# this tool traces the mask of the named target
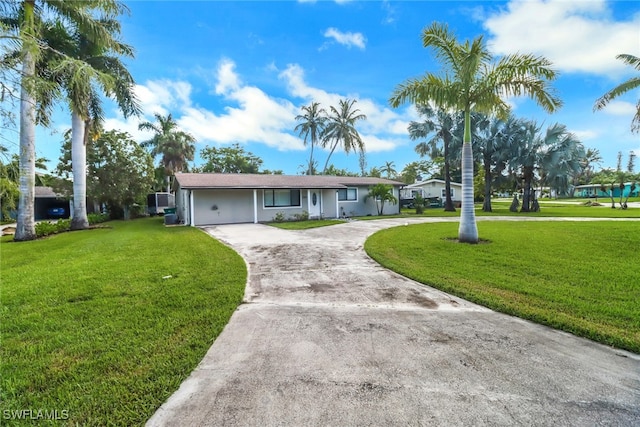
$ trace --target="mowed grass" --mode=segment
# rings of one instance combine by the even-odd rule
[[[415,280],[499,311],[535,321],[610,345],[640,353],[640,274],[638,252],[640,245],[640,222],[482,222],[478,223],[480,237],[488,241],[475,245],[456,243],[458,223],[433,223],[398,227],[380,231],[366,240],[365,249],[370,256],[384,266]]]
[[[241,301],[246,283],[246,267],[243,260],[232,250],[196,229],[188,227],[163,227],[161,217],[124,222],[107,223],[110,228],[65,233],[37,241],[18,243],[3,241],[1,245],[2,298],[0,315],[2,344],[0,355],[2,425],[22,424],[6,416],[7,411],[27,410],[67,411],[68,419],[62,422],[74,425],[142,425],[179,386],[200,361]]]
[[[573,204],[559,203],[551,201],[544,201],[540,203],[540,212],[512,212],[509,210],[510,202],[500,201],[492,202],[492,212],[482,212],[482,204],[475,204],[475,210],[476,216],[503,216],[526,217],[569,217],[612,218],[640,218],[640,208],[632,207],[624,210],[619,208],[613,209],[603,201],[599,201],[605,206],[586,206],[578,204]],[[422,215],[417,215],[414,209],[402,209],[402,214],[409,217],[424,216],[433,217],[452,216],[450,217],[460,216],[461,209],[457,208],[456,212],[444,212],[443,208],[427,208]]]

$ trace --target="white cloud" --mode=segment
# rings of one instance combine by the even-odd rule
[[[638,28],[640,28],[640,14],[636,14],[625,21],[616,21],[612,19],[605,0],[576,1],[556,0],[532,0],[528,1],[511,1],[497,13],[490,13],[483,25],[491,35],[488,44],[494,53],[502,55],[520,52],[525,52],[544,56],[551,60],[556,68],[565,72],[587,72],[607,75],[611,73],[617,74],[628,72],[623,63],[614,57],[621,52],[638,52]]]
[[[237,90],[240,86],[239,76],[235,72],[235,62],[225,58],[219,64],[216,73],[217,79],[217,83],[215,86],[215,93],[219,95],[224,95],[232,91]]]
[[[366,39],[362,33],[342,32],[336,28],[330,27],[324,32],[324,37],[332,39],[336,42],[349,48],[353,46],[357,47],[360,49],[364,50],[365,48]]]
[[[630,102],[621,101],[617,100],[613,100],[601,111],[611,115],[630,117],[634,116],[637,110],[635,105]]]
[[[143,85],[137,84],[134,88],[134,92],[140,103],[144,115],[152,115],[156,113],[163,115],[167,115],[170,110],[178,106],[189,105],[191,93],[191,86],[188,82],[180,81],[172,81],[164,79],[162,80],[148,81]]]

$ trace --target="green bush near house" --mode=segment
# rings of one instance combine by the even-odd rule
[[[190,227],[164,227],[160,217],[123,222],[109,222],[108,227],[60,234],[33,241],[16,243],[4,237],[1,244],[2,296],[0,310],[0,332],[3,340],[0,349],[0,411],[34,408],[66,410],[69,418],[63,422],[70,425],[142,425],[173,392],[197,365],[241,302],[247,277],[244,261],[234,251],[198,230]],[[14,421],[3,419],[2,425],[11,425]]]

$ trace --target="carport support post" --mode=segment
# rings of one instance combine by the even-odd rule
[[[337,189],[335,194],[336,208],[336,219],[338,219],[340,218],[339,211],[339,192]]]
[[[309,189],[307,189],[307,212],[311,212],[311,190]]]
[[[194,199],[194,194],[193,190],[189,190],[189,210],[190,214],[189,216],[190,224],[191,226],[195,226],[195,220]]]
[[[257,189],[253,189],[253,199],[254,217],[254,223],[258,223],[257,201]]]

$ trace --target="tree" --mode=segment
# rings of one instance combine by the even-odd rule
[[[250,152],[245,151],[237,142],[231,146],[218,148],[208,146],[201,150],[200,156],[206,163],[200,168],[201,172],[216,173],[238,173],[255,174],[260,173],[259,170],[263,163],[262,159]]]
[[[299,135],[303,137],[304,145],[310,144],[310,155],[306,173],[308,175],[314,175],[316,172],[316,164],[313,158],[314,148],[318,143],[323,132],[327,120],[326,111],[322,108],[320,108],[320,104],[316,102],[312,102],[309,106],[302,106],[303,114],[296,116],[295,120],[301,122],[295,127],[294,131],[299,133]]]
[[[582,167],[581,162],[585,155],[584,145],[577,139],[575,135],[567,131],[565,125],[555,125],[564,130],[554,143],[548,147],[542,156],[540,165],[541,171],[542,183],[547,185],[559,195],[566,196],[573,192],[572,184],[581,171]]]
[[[368,188],[368,193],[365,197],[365,202],[370,198],[374,199],[379,216],[383,216],[383,210],[385,202],[388,202],[394,204],[398,202],[397,198],[393,195],[393,188],[391,185],[379,183],[372,186]]]
[[[150,130],[156,134],[150,139],[140,144],[146,148],[151,148],[150,152],[153,158],[161,156],[160,163],[164,169],[168,193],[171,189],[171,178],[177,172],[183,171],[187,166],[187,162],[194,160],[195,148],[195,138],[190,134],[179,129],[177,123],[173,118],[171,114],[165,117],[157,113],[155,115],[156,123],[146,121],[139,124],[138,128],[141,130]]]
[[[418,105],[432,102],[438,107],[449,110],[464,112],[465,125],[464,130],[462,164],[462,210],[458,234],[460,242],[478,243],[478,234],[473,202],[473,160],[470,115],[473,111],[504,118],[508,116],[509,107],[502,97],[527,95],[549,112],[555,111],[561,105],[561,101],[554,96],[547,82],[556,78],[556,74],[547,59],[526,54],[518,54],[506,55],[495,62],[484,42],[482,36],[460,44],[446,26],[435,22],[424,30],[422,34],[423,47],[434,47],[436,58],[445,66],[444,76],[429,73],[420,79],[411,79],[397,86],[390,99],[390,103],[394,108],[408,101]]]
[[[139,114],[139,108],[133,90],[133,78],[119,58],[120,55],[133,57],[132,47],[119,42],[120,23],[112,18],[104,18],[97,21],[98,25],[104,27],[103,33],[109,37],[98,40],[91,40],[84,34],[76,30],[72,34],[68,34],[68,41],[60,48],[69,56],[85,62],[87,67],[62,74],[63,84],[66,90],[72,115],[72,155],[73,177],[73,216],[70,227],[73,230],[89,228],[86,205],[86,145],[91,134],[95,134],[103,119],[100,95],[96,89],[98,85],[104,94],[115,99],[120,109],[125,117]]]
[[[443,110],[436,110],[427,104],[416,106],[417,111],[425,120],[421,122],[410,122],[408,129],[411,140],[426,138],[429,134],[434,133],[433,137],[427,141],[423,141],[416,145],[415,150],[420,156],[425,156],[429,151],[433,154],[437,147],[439,142],[442,141],[443,147],[444,172],[445,188],[445,200],[444,211],[456,211],[451,196],[451,179],[450,168],[451,156],[449,150],[454,137],[454,130],[456,119],[453,114],[450,114]]]
[[[578,176],[576,180],[576,184],[588,184],[592,182],[593,176],[595,172],[594,165],[600,165],[603,160],[599,150],[590,148],[588,148],[581,162],[581,171]]]
[[[360,113],[360,109],[355,109],[354,104],[358,101],[346,99],[339,101],[339,110],[332,106],[330,108],[330,113],[327,119],[327,124],[322,134],[322,148],[330,147],[330,151],[325,163],[323,170],[323,174],[325,174],[331,157],[337,147],[341,144],[344,152],[348,154],[352,151],[364,151],[364,143],[355,127],[357,122],[366,119],[366,115]]]
[[[607,106],[610,101],[628,92],[640,87],[640,76],[635,76],[618,85],[599,98],[594,105],[594,111],[601,110]],[[640,71],[640,57],[628,54],[621,54],[616,56],[616,58],[633,67],[636,71]],[[640,100],[637,101],[636,108],[636,113],[632,119],[631,128],[631,132],[640,132]]]
[[[401,172],[402,181],[406,184],[411,184],[416,182],[419,177],[430,171],[433,167],[433,162],[423,160],[421,161],[411,162],[406,165]]]
[[[397,171],[395,169],[395,165],[393,161],[387,161],[384,166],[383,166],[379,169],[381,173],[384,173],[388,179],[392,179],[393,178],[397,175]]]
[[[103,29],[96,25],[95,13],[114,14],[120,9],[119,2],[112,0],[88,0],[84,2],[44,0],[24,0],[9,3],[7,7],[9,12],[6,16],[14,16],[12,30],[17,33],[15,39],[19,44],[21,62],[20,125],[20,178],[19,183],[20,193],[15,241],[35,240],[34,202],[35,170],[35,128],[37,120],[36,114],[42,99],[38,99],[38,84],[36,65],[39,57],[50,48],[41,37],[41,17],[53,18],[58,17],[68,25],[76,28],[92,40],[99,40],[104,36]],[[82,62],[66,57],[62,67],[81,69],[83,66]]]
[[[89,139],[87,147],[87,193],[89,198],[97,203],[106,205],[112,218],[123,218],[128,219],[131,208],[137,204],[141,206],[146,205],[146,197],[152,188],[154,171],[153,160],[149,154],[125,132],[111,130],[101,133],[97,140]],[[67,178],[72,173],[71,158],[71,134],[67,131],[63,145],[62,154],[57,169],[60,175]]]

